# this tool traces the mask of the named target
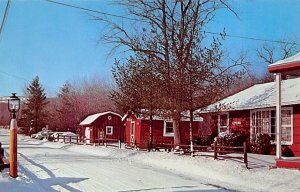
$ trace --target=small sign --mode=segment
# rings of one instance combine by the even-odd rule
[[[241,125],[241,121],[236,121],[232,122],[232,124],[237,125]]]

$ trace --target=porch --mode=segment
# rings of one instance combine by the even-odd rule
[[[276,162],[276,167],[279,168],[297,169],[300,169],[300,157],[282,157],[281,159],[277,159],[275,160]]]

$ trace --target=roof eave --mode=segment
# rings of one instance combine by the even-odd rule
[[[268,71],[271,73],[285,72],[290,70],[294,70],[295,69],[300,68],[300,61],[297,61],[288,63],[283,63],[275,64],[277,63],[268,66]]]

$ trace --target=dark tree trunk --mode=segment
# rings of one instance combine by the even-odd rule
[[[179,124],[181,116],[180,113],[179,114],[175,114],[173,117],[173,122],[174,138],[174,145],[176,146],[181,145],[181,139],[180,128]]]

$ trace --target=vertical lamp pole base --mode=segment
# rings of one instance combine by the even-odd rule
[[[9,173],[11,177],[16,178],[18,176],[17,169],[17,122],[15,118],[13,118],[11,119],[10,128],[10,173]]]

